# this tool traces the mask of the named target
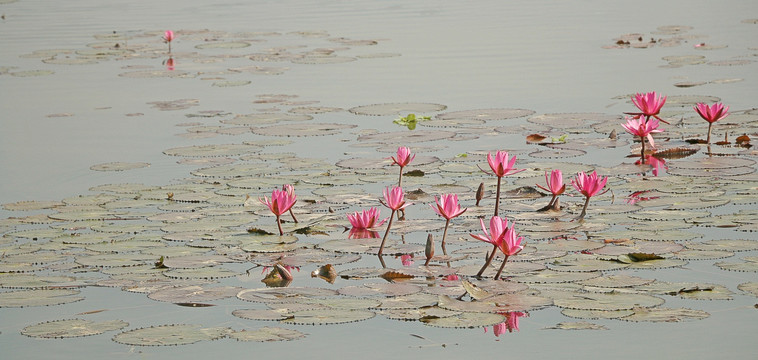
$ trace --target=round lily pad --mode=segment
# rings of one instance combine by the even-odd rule
[[[504,322],[507,318],[503,315],[494,313],[483,313],[469,312],[457,315],[445,317],[431,317],[421,318],[420,321],[425,324],[433,327],[452,328],[474,328],[490,326]]]
[[[196,157],[208,157],[235,156],[255,152],[263,148],[259,146],[242,144],[213,144],[211,145],[198,145],[168,149],[163,151],[164,154],[173,156]]]
[[[705,319],[711,315],[705,311],[682,308],[678,308],[674,309],[670,308],[634,308],[634,314],[620,319],[627,321],[641,322],[643,321],[650,322],[676,322]]]
[[[139,162],[109,162],[111,163],[106,163],[94,165],[90,167],[91,170],[98,171],[121,171],[137,169],[147,167],[151,165],[149,163]]]
[[[87,336],[100,334],[108,331],[119,330],[129,325],[129,324],[121,320],[117,320],[98,322],[80,319],[72,319],[68,320],[59,320],[41,323],[34,325],[28,326],[21,330],[22,334],[30,337],[45,338],[66,338]]]
[[[228,337],[241,341],[271,342],[276,341],[289,341],[303,338],[307,335],[302,332],[295,330],[278,327],[265,327],[255,330],[246,330],[229,332]]]
[[[343,130],[357,127],[357,125],[330,123],[304,123],[302,124],[294,124],[278,125],[266,127],[254,128],[252,132],[260,135],[289,137],[318,136],[333,135],[342,132]]]
[[[7,292],[0,293],[0,307],[19,307],[42,306],[49,306],[69,303],[79,301],[85,299],[82,297],[72,296],[79,294],[80,290],[62,289],[36,289],[32,290],[27,290]]]
[[[581,310],[564,308],[560,313],[568,317],[583,319],[616,319],[625,317],[630,315],[634,313],[634,311],[629,309],[625,310]]]
[[[439,104],[423,103],[388,103],[382,104],[367,105],[355,107],[348,110],[350,112],[359,115],[381,116],[396,115],[404,115],[408,113],[422,114],[425,113],[441,111],[447,108],[447,106]]]
[[[583,321],[578,322],[562,322],[550,327],[546,327],[545,329],[573,330],[608,330],[608,328],[602,325],[592,323]]]
[[[165,325],[143,328],[132,330],[118,334],[113,339],[114,341],[122,344],[136,346],[157,346],[184,345],[206,340],[215,340],[226,336],[232,330],[222,327],[204,328],[200,325],[178,324],[174,325]]]
[[[322,310],[311,310],[295,311],[289,315],[293,316],[280,322],[285,323],[304,325],[319,325],[340,324],[361,321],[370,319],[376,316],[374,312],[363,310],[326,309]]]
[[[564,308],[584,310],[620,310],[631,309],[639,307],[652,307],[660,305],[664,303],[663,299],[648,295],[640,294],[614,293],[583,293],[579,294],[575,294],[570,298],[557,299],[554,301],[555,305]]]
[[[335,290],[319,288],[299,287],[292,287],[288,288],[271,288],[249,289],[240,291],[237,295],[239,299],[252,302],[275,303],[289,303],[296,302],[303,298],[333,296],[339,294]]]
[[[187,303],[204,302],[222,299],[236,296],[236,294],[243,288],[228,286],[211,287],[191,286],[174,287],[151,292],[148,296],[148,298],[159,301],[178,303]]]
[[[758,282],[746,282],[748,283],[743,283],[739,285],[738,284],[738,289],[742,290],[755,296],[758,297]]]

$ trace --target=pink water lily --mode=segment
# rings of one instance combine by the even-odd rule
[[[578,219],[582,219],[586,214],[586,210],[591,197],[599,194],[604,187],[608,179],[607,177],[602,177],[597,175],[595,170],[592,174],[588,175],[584,172],[579,172],[571,182],[572,186],[583,195],[585,196],[586,200],[582,211]]]
[[[663,105],[665,104],[667,97],[658,95],[656,92],[650,92],[645,94],[639,93],[635,94],[631,99],[634,104],[641,112],[633,113],[625,113],[631,115],[638,119],[645,115],[646,121],[653,117],[665,123],[668,123],[658,116]]]
[[[552,194],[552,198],[548,205],[542,208],[546,210],[554,208],[558,196],[565,192],[566,186],[563,182],[562,171],[558,169],[553,169],[549,176],[547,171],[545,171],[546,184],[549,186],[547,188],[540,185],[536,183],[536,186],[543,190],[548,191]]]
[[[284,190],[273,189],[271,199],[264,197],[259,199],[260,202],[267,206],[277,219],[277,224],[280,232],[280,236],[283,235],[280,218],[282,214],[290,210],[296,202],[296,195],[293,193],[291,194]]]
[[[175,38],[174,33],[174,32],[170,30],[166,30],[168,31],[165,31],[164,36],[163,38],[166,43],[168,43],[169,47],[169,55],[171,52],[171,43],[174,38]]]
[[[641,141],[641,157],[643,165],[645,161],[645,138],[647,138],[650,143],[652,149],[655,150],[654,140],[652,134],[653,133],[659,133],[664,131],[662,129],[658,129],[659,125],[659,121],[656,119],[651,119],[646,121],[640,118],[626,117],[627,122],[625,124],[621,124],[625,129],[628,132],[633,135],[640,137]]]
[[[442,245],[443,253],[447,256],[445,244],[447,232],[451,219],[459,216],[465,212],[468,208],[461,209],[461,208],[458,202],[458,196],[455,194],[443,194],[439,199],[435,197],[436,205],[429,204],[435,212],[446,219],[446,222],[443,234]]]
[[[380,210],[373,207],[368,210],[363,209],[361,213],[356,212],[353,214],[348,214],[347,216],[350,223],[354,229],[368,229],[380,226],[388,219],[380,220]]]
[[[480,219],[480,223],[484,234],[480,235],[470,234],[471,237],[489,243],[493,245],[493,249],[486,258],[485,264],[480,269],[476,276],[480,277],[489,266],[494,258],[506,232],[508,225],[507,219],[494,216],[490,219],[488,232],[483,219]]]
[[[512,224],[511,227],[507,228],[503,235],[502,240],[498,243],[498,247],[505,256],[500,268],[493,279],[498,280],[509,257],[517,254],[522,251],[524,247],[522,244],[524,238],[520,236],[516,233],[515,228],[515,224]]]
[[[728,116],[729,114],[728,112],[729,108],[727,105],[726,107],[721,103],[716,103],[711,106],[709,106],[703,103],[698,103],[694,108],[699,115],[705,120],[709,123],[707,139],[707,143],[710,144],[711,140],[712,124]]]
[[[514,167],[516,159],[516,155],[509,159],[508,153],[504,151],[497,151],[494,159],[490,153],[488,153],[487,158],[488,163],[494,175],[498,178],[497,182],[496,201],[494,213],[494,216],[497,216],[499,212],[500,192],[502,177],[523,171],[526,169],[515,169]],[[490,173],[480,167],[480,170],[490,175]]]
[[[284,184],[282,188],[283,188],[284,192],[285,190],[289,196],[293,198],[295,197],[294,191],[294,187],[292,185],[288,184]],[[289,212],[292,218],[295,223],[299,223],[295,216],[293,211],[290,207]]]
[[[402,178],[403,168],[409,164],[409,163],[415,159],[415,154],[411,154],[409,147],[398,147],[396,157],[392,157],[393,163],[400,167],[400,171],[398,183],[398,187],[402,187]]]
[[[393,187],[392,189],[386,188],[383,190],[384,200],[384,205],[392,210],[391,216],[390,214],[388,225],[383,238],[378,254],[380,260],[383,253],[384,246],[391,227],[394,215],[396,211],[402,210],[411,204],[405,202],[404,197],[404,193],[401,187]]]

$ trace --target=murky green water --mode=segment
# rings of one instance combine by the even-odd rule
[[[405,178],[409,189],[452,178],[474,189],[480,180],[493,188],[495,179],[484,174],[444,170],[443,164],[485,165],[483,153],[505,149],[519,155],[518,167],[559,162],[581,163],[611,169],[628,162],[630,144],[601,150],[589,145],[587,155],[547,158],[529,155],[545,148],[523,142],[529,131],[496,132],[492,129],[507,125],[534,126],[524,118],[450,128],[418,126],[417,132],[453,131],[456,139],[406,144],[387,141],[372,147],[358,140],[361,135],[404,130],[391,122],[399,115],[365,116],[346,111],[357,106],[388,103],[434,103],[448,108],[427,115],[477,109],[514,108],[534,110],[536,115],[559,113],[600,113],[615,117],[634,109],[627,94],[655,91],[672,96],[715,96],[736,111],[755,108],[756,21],[749,21],[757,6],[741,0],[707,5],[678,1],[611,5],[604,2],[399,2],[341,1],[224,3],[135,1],[107,3],[85,1],[45,2],[19,1],[0,5],[2,35],[0,42],[2,129],[0,136],[0,204],[32,200],[53,201],[97,193],[87,189],[104,184],[141,183],[152,187],[183,183],[205,165],[177,164],[181,157],[163,155],[163,150],[186,146],[274,140],[292,143],[264,148],[263,154],[295,153],[298,157],[318,159],[334,170],[341,159],[389,157],[398,145],[407,145],[442,160],[420,167],[430,174],[422,179]],[[287,342],[239,342],[228,338],[175,347],[130,347],[110,340],[118,331],[72,339],[35,339],[19,334],[23,328],[45,321],[79,318],[99,321],[120,319],[130,323],[123,331],[158,325],[182,323],[250,330],[280,324],[232,317],[232,311],[258,305],[232,298],[212,302],[214,307],[188,308],[151,300],[142,294],[91,285],[80,290],[85,300],[64,305],[0,309],[0,347],[7,358],[147,357],[270,356],[343,356],[417,358],[514,355],[637,358],[729,357],[749,359],[756,350],[755,296],[737,289],[738,284],[756,281],[755,272],[725,271],[713,264],[757,255],[749,249],[724,260],[693,260],[678,268],[608,272],[664,281],[721,284],[734,293],[731,300],[689,300],[663,294],[664,307],[697,309],[711,314],[707,319],[675,323],[586,320],[609,329],[564,331],[543,329],[570,320],[554,306],[532,311],[520,322],[520,331],[497,336],[482,329],[447,329],[378,317],[355,323],[317,326],[281,325],[307,334],[304,338]],[[339,112],[312,113],[314,120],[299,122],[358,125],[334,135],[290,138],[254,134],[193,136],[193,126],[233,128],[221,122],[239,114],[292,111],[296,107],[340,108]],[[142,55],[103,58],[92,64],[70,65],[46,63],[44,56],[29,57],[35,51],[58,49],[81,51],[113,41]],[[173,50],[176,63],[173,73],[186,72],[185,78],[123,76],[137,71],[162,70],[167,57],[159,37],[166,28],[178,31]],[[250,54],[271,53],[272,47],[286,53],[333,52],[353,61],[326,63],[318,56],[306,61],[251,61]],[[695,242],[723,239],[755,240],[755,233],[729,228],[691,227],[684,230],[701,236]],[[618,36],[631,33],[662,39],[680,38],[678,43],[640,48],[610,49]],[[381,180],[357,186],[378,200],[382,188],[394,182],[397,169],[387,166],[359,172]],[[337,289],[365,281],[339,279],[332,285],[308,275],[317,267],[311,263],[295,273],[294,285]],[[221,285],[261,288],[259,267],[251,274],[220,280]],[[752,201],[741,199],[729,205],[701,210],[716,216],[755,209]],[[546,129],[554,137],[572,129],[568,140],[603,137],[586,126]],[[704,122],[684,121],[681,126],[666,128],[674,140],[705,130]],[[6,249],[30,241],[13,238],[12,232],[48,225],[11,225],[1,228]],[[197,99],[196,107],[162,112],[152,102]],[[91,165],[147,162],[151,166],[122,171],[92,171]],[[624,173],[608,183],[617,204],[629,191],[621,185],[635,177]],[[294,182],[321,170],[318,164],[308,163],[284,172]],[[428,230],[441,237],[441,228],[421,226],[407,235],[408,242],[422,245]],[[675,119],[693,117],[690,107],[668,103],[663,115]],[[381,266],[375,256],[364,255],[358,263],[337,265],[337,270]],[[296,103],[254,103],[268,93],[294,95]],[[437,220],[422,201],[412,207],[410,218]],[[249,47],[202,49],[195,45],[247,40]],[[278,76],[228,70],[252,65],[282,71]],[[459,221],[456,236],[479,231],[477,219]],[[701,56],[703,61],[674,67],[664,57]],[[301,243],[312,244],[347,236],[334,231],[325,237],[302,237]],[[0,208],[1,219],[55,211],[11,211]],[[251,223],[274,232],[273,218],[262,216]],[[71,270],[86,281],[103,277],[97,271]],[[611,193],[591,202],[601,209],[611,208]],[[714,190],[728,189],[729,175],[712,183]],[[129,37],[126,43],[102,39],[115,32]],[[242,274],[253,264],[231,264],[226,267]],[[692,26],[680,34],[660,33],[674,26]],[[78,54],[57,51],[57,60],[76,59]],[[404,269],[398,258],[386,257],[388,267]],[[755,180],[742,182],[747,195],[754,194]],[[572,212],[582,199],[563,197]],[[243,86],[213,86],[225,82],[251,81]],[[300,199],[316,198],[304,184]],[[43,269],[36,274],[62,274],[67,270]],[[268,194],[268,190],[248,190],[252,198]],[[336,206],[338,215],[360,208]],[[333,40],[375,40],[376,45]],[[699,86],[677,87],[682,82],[708,82]],[[738,157],[755,161],[755,153],[747,151]],[[480,245],[457,241],[455,249]],[[755,120],[744,119],[742,125],[754,129]],[[507,210],[505,216],[518,217],[521,211]],[[701,42],[710,46],[704,50],[693,47]],[[231,115],[206,117],[212,111]],[[541,170],[530,169],[540,182]],[[153,206],[138,210],[156,214]],[[77,255],[90,251],[67,249]],[[474,203],[469,193],[464,206]],[[49,76],[32,71],[54,71]],[[468,151],[468,158],[454,158]]]

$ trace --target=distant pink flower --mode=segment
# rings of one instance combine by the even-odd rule
[[[174,39],[174,35],[173,31],[169,30],[166,30],[164,34],[164,39],[166,42],[170,42]]]
[[[173,31],[169,30],[165,31],[163,39],[168,44],[169,48],[169,55],[171,52],[171,43],[174,38],[174,34]]]
[[[480,219],[480,223],[484,234],[480,235],[470,234],[470,236],[474,238],[494,245],[499,247],[499,244],[503,241],[503,237],[508,226],[507,219],[498,217],[499,216],[493,216],[490,220],[489,232],[486,227],[485,228],[484,219]]]
[[[402,265],[407,267],[413,265],[414,261],[414,259],[413,254],[404,254],[406,255],[401,255],[400,257]]]
[[[294,193],[290,195],[287,191],[275,189],[272,192],[271,199],[264,197],[259,199],[260,202],[267,206],[277,219],[277,223],[281,236],[283,233],[281,226],[280,216],[291,209],[296,202],[296,196]]]
[[[458,198],[456,194],[445,194],[441,195],[439,199],[435,197],[436,205],[429,204],[435,212],[446,219],[449,220],[458,216],[462,215],[467,210],[466,208],[462,209],[458,203]]]
[[[456,281],[460,280],[459,276],[456,274],[450,274],[444,278],[444,280],[449,281]]]
[[[576,176],[571,182],[575,189],[585,196],[586,200],[582,211],[578,218],[581,219],[586,215],[586,211],[590,198],[600,193],[607,181],[608,177],[599,177],[595,171],[589,175],[583,172],[578,173]]]
[[[707,143],[710,144],[712,126],[714,122],[721,120],[729,115],[728,111],[730,107],[726,106],[726,107],[721,103],[716,103],[711,106],[709,106],[703,103],[698,103],[694,108],[699,115],[705,120],[709,123]]]
[[[665,123],[658,115],[663,105],[665,104],[667,97],[658,95],[656,92],[650,92],[645,94],[639,93],[635,94],[632,98],[632,101],[637,108],[642,112],[634,113],[626,113],[632,115],[636,118],[639,118],[645,116],[647,121],[651,116]]]
[[[401,210],[412,204],[405,202],[404,197],[404,193],[401,187],[393,187],[392,189],[386,188],[383,191],[384,198],[386,206],[394,211]]]
[[[380,220],[380,210],[373,207],[368,210],[363,209],[361,213],[356,212],[353,214],[348,214],[347,216],[350,223],[354,229],[368,229],[380,226],[388,219]]]
[[[415,158],[415,154],[412,156],[408,147],[400,147],[397,149],[397,153],[396,157],[391,157],[394,164],[396,164],[402,168],[409,164]]]

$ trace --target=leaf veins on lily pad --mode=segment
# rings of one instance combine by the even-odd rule
[[[28,326],[21,330],[22,334],[30,337],[45,338],[66,338],[96,335],[106,332],[106,331],[119,330],[130,324],[120,320],[116,320],[100,322],[96,322],[88,320],[78,319],[71,319],[69,320],[59,320],[41,323],[34,325]]]
[[[230,333],[231,329],[222,327],[204,328],[200,325],[180,324],[174,325],[165,325],[136,329],[118,334],[112,339],[116,342],[127,345],[140,346],[157,346],[184,345],[206,340],[215,340],[224,337]]]

